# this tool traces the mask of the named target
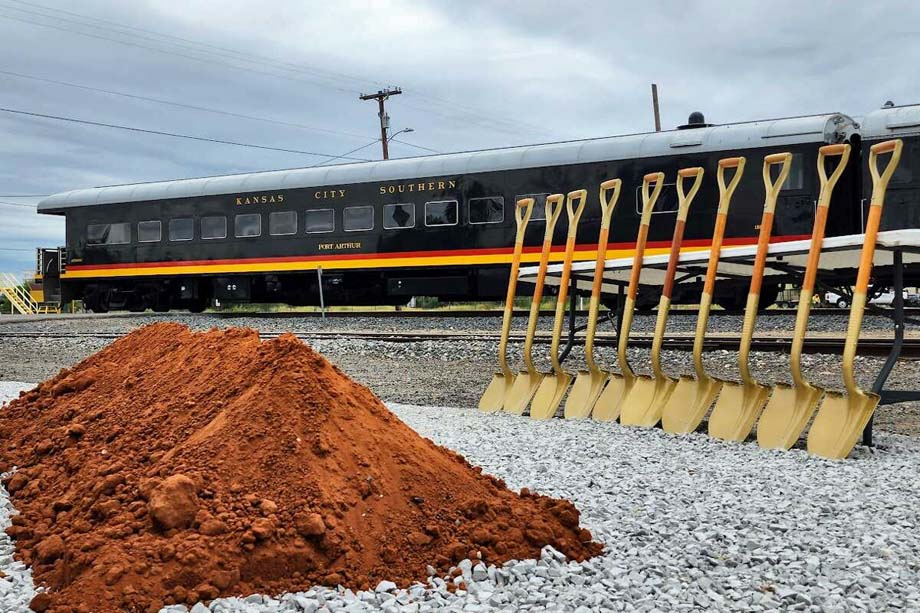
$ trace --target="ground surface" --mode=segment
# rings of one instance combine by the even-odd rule
[[[542,560],[512,563],[502,568],[467,565],[460,570],[467,589],[452,595],[441,578],[400,592],[383,583],[374,594],[320,589],[272,598],[253,596],[197,606],[193,612],[398,611],[515,611],[519,610],[550,611],[766,611],[770,610],[843,611],[918,610],[920,604],[920,535],[917,531],[919,482],[914,478],[920,464],[920,441],[914,438],[880,433],[876,451],[860,450],[845,463],[822,460],[795,449],[788,452],[765,451],[752,444],[724,444],[699,433],[677,437],[655,430],[631,429],[608,423],[562,421],[537,422],[517,416],[481,414],[477,410],[391,404],[391,408],[416,431],[456,450],[489,472],[505,479],[511,488],[529,487],[548,494],[570,498],[583,513],[582,521],[606,547],[605,554],[581,564],[562,563],[548,551]],[[0,588],[3,611],[19,613],[32,594],[29,573],[11,561],[9,541],[0,533]],[[10,523],[5,493],[0,491],[0,528]],[[0,384],[0,403],[20,386]]]
[[[68,339],[3,338],[3,331],[105,332],[124,333],[154,321],[165,320],[181,322],[199,330],[217,326],[248,326],[265,332],[362,331],[454,330],[496,332],[500,327],[500,317],[478,318],[379,318],[361,317],[256,319],[258,318],[147,314],[142,316],[92,317],[78,319],[54,318],[31,322],[9,317],[0,318],[0,378],[37,383],[100,349],[108,340],[80,338]],[[441,343],[434,341],[405,344],[343,338],[309,341],[321,352],[388,402],[475,407],[497,364],[497,342],[478,341]],[[880,407],[876,414],[877,429],[920,436],[920,402]],[[840,356],[804,355],[802,364],[808,378],[814,383],[834,389],[841,389]],[[763,382],[790,381],[788,356],[776,353],[753,353],[752,362],[753,375]],[[736,352],[714,351],[706,353],[705,362],[710,373],[728,379],[738,378]],[[902,360],[889,379],[889,388],[917,388],[920,381],[920,360]],[[663,366],[672,376],[692,372],[691,354],[683,351],[664,351]],[[847,322],[845,316],[818,316],[811,318],[809,330],[813,334],[843,333]],[[775,334],[788,333],[795,321],[791,315],[761,316],[757,332]],[[861,384],[868,387],[884,361],[878,357],[859,357],[856,363]],[[713,316],[708,329],[714,333],[739,333],[742,322],[739,316]],[[696,316],[672,315],[668,332],[693,333]],[[880,317],[867,317],[864,323],[865,334],[884,335],[891,323]],[[636,349],[630,352],[631,363],[640,372],[648,372],[648,350]],[[633,331],[649,333],[654,329],[654,315],[637,315]],[[616,364],[614,348],[598,349],[600,364],[612,366]],[[543,368],[548,368],[547,345],[536,345],[533,355]],[[567,368],[583,368],[584,354],[576,347],[567,363]],[[521,344],[509,344],[511,364],[519,369]],[[550,317],[542,317],[540,329],[548,329],[553,325]],[[525,318],[515,318],[514,330],[526,328]]]

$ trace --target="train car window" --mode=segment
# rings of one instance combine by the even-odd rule
[[[415,203],[400,203],[398,204],[386,204],[383,208],[383,225],[385,229],[394,229],[411,228],[415,227]]]
[[[275,236],[296,234],[298,225],[297,215],[296,211],[281,211],[270,213],[269,222],[269,234]]]
[[[161,239],[161,222],[158,220],[153,220],[149,221],[142,221],[137,223],[137,240],[142,243],[149,242],[159,242]]]
[[[191,218],[176,218],[169,220],[168,231],[169,241],[191,241],[194,237],[194,220]]]
[[[458,220],[458,203],[454,200],[448,201],[434,201],[425,203],[425,226],[439,226],[456,225]]]
[[[306,211],[305,215],[306,221],[306,233],[324,233],[334,231],[334,214],[333,209],[319,209],[315,210]]]
[[[91,224],[87,226],[87,244],[92,245],[104,245],[130,244],[130,223],[97,224]]]
[[[354,231],[371,230],[374,226],[374,212],[372,206],[356,206],[352,207],[346,207],[343,212],[343,226],[345,231]]]
[[[483,198],[473,198],[468,201],[469,209],[469,224],[485,224],[500,223],[504,221],[504,201],[503,197],[485,197]]]
[[[652,214],[656,214],[677,213],[679,202],[675,183],[665,183],[655,204]],[[641,185],[636,187],[635,196],[635,210],[637,215],[641,215],[642,206]]]
[[[225,239],[227,235],[227,218],[224,216],[207,216],[201,218],[200,222],[201,238],[204,240]]]
[[[524,198],[534,198],[534,203],[530,221],[545,221],[545,209],[546,199],[551,194],[545,193],[540,193],[538,194],[524,194],[515,196],[515,203]]]
[[[252,237],[257,237],[261,236],[261,214],[241,214],[235,216],[235,236],[239,238]]]

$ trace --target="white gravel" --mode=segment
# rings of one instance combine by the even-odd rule
[[[391,404],[391,408],[419,433],[454,449],[515,488],[527,487],[573,500],[582,513],[582,521],[606,547],[604,554],[583,564],[565,563],[549,549],[540,561],[513,562],[499,568],[468,564],[461,566],[469,590],[450,595],[442,578],[430,578],[428,585],[398,591],[385,584],[373,592],[321,589],[274,598],[255,596],[214,601],[209,608],[197,604],[193,612],[390,611],[448,610],[459,611],[597,611],[768,610],[843,611],[920,610],[920,478],[920,440],[878,432],[879,450],[862,449],[847,461],[833,462],[808,456],[804,451],[762,451],[753,444],[726,444],[697,433],[678,437],[655,430],[642,430],[592,422],[537,421],[506,415],[483,415],[474,410]],[[1,581],[3,611],[19,612],[32,595],[29,574],[20,567],[12,573],[9,540],[0,537],[0,570],[18,579]],[[10,511],[4,492],[0,502],[0,526],[8,525]],[[0,383],[0,398],[20,388]],[[187,611],[178,605],[164,611]]]

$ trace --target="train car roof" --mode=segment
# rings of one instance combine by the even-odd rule
[[[689,153],[781,146],[813,142],[832,143],[844,140],[857,130],[857,124],[848,116],[838,113],[767,120],[534,145],[346,164],[178,180],[119,185],[76,190],[55,194],[39,202],[38,211],[44,213],[59,213],[68,208],[110,204],[245,193],[411,179],[628,159],[637,159]]]
[[[884,107],[868,113],[860,122],[862,138],[866,140],[875,140],[920,134],[920,104]]]

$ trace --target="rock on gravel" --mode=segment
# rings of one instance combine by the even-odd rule
[[[765,452],[752,443],[726,444],[697,433],[683,436],[589,421],[536,421],[508,415],[484,415],[475,410],[393,404],[391,408],[422,435],[455,449],[514,487],[530,487],[546,494],[571,498],[582,512],[583,523],[607,546],[604,554],[581,564],[567,562],[562,555],[547,547],[540,560],[512,561],[501,567],[465,564],[449,577],[430,577],[426,585],[357,593],[323,588],[274,597],[256,595],[215,601],[195,612],[434,611],[495,611],[536,610],[569,611],[771,610],[838,611],[920,610],[920,510],[916,503],[919,494],[920,440],[880,432],[876,451],[861,449],[849,460],[838,462],[811,457],[801,450]],[[23,611],[32,593],[28,572],[11,564],[9,541],[0,536],[0,571],[25,578],[9,587],[11,611]],[[0,499],[0,521],[8,523],[10,510],[4,493]],[[163,611],[188,611],[177,605]]]

